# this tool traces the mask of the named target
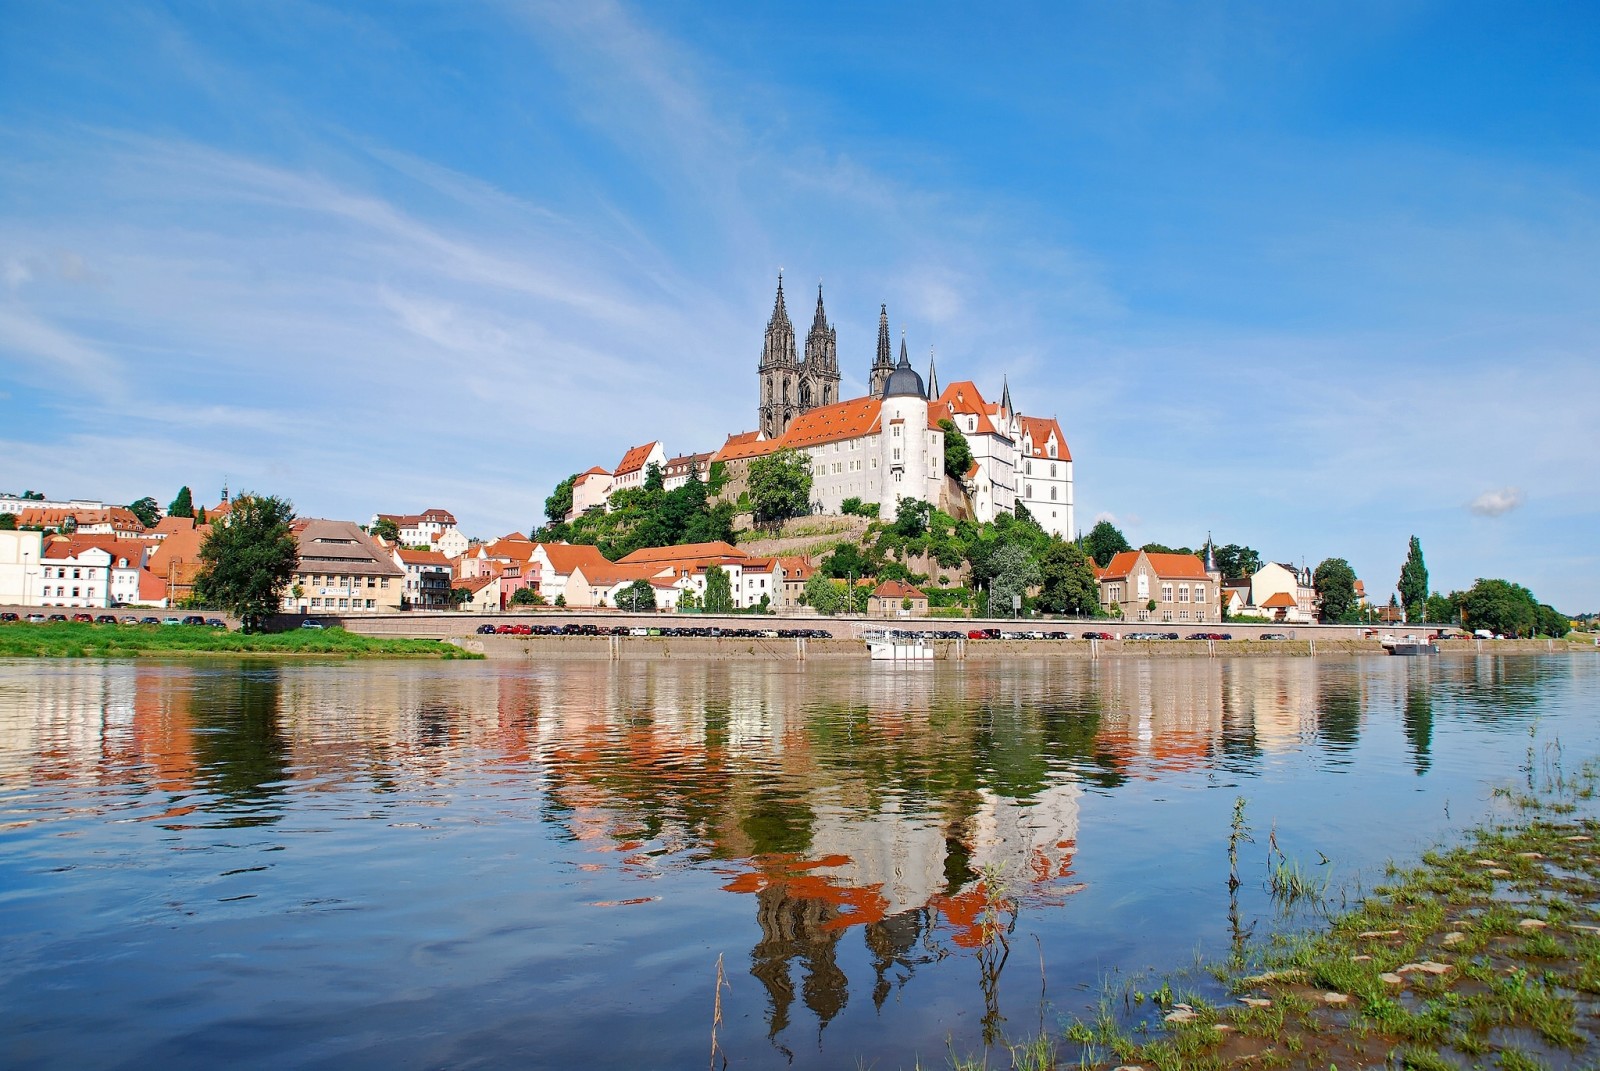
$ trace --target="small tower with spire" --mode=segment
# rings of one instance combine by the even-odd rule
[[[881,304],[880,309],[876,355],[870,370],[869,381],[869,395],[882,399],[886,382],[894,369],[886,304]]]
[[[935,401],[939,398],[941,393],[935,367],[935,356],[933,347],[930,347],[930,357],[929,370],[926,382],[926,395],[930,401]]]

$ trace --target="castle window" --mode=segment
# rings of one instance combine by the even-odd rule
[[[1055,463],[1050,464],[1050,476],[1053,478],[1057,476],[1057,467]]]
[[[1032,475],[1032,469],[1031,460],[1025,461],[1025,475]]]
[[[1161,585],[1161,602],[1173,602],[1173,585],[1169,583],[1165,583]]]
[[[1048,444],[1047,451],[1048,455],[1052,458],[1057,457],[1056,444],[1052,442]]]
[[[1025,487],[1025,498],[1031,499],[1033,496],[1033,489],[1031,484],[1027,484]]]
[[[1051,500],[1056,500],[1058,496],[1058,489],[1052,485],[1050,492]]]

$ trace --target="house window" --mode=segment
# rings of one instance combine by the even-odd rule
[[[1052,462],[1050,466],[1050,476],[1053,478],[1057,476],[1057,468],[1056,464]]]
[[[321,597],[312,597],[309,604],[313,607],[320,607],[322,602]]]
[[[81,569],[73,568],[72,579],[81,579]]]
[[[1163,622],[1171,622],[1173,619],[1173,611],[1169,609],[1162,611],[1162,618]]]
[[[1056,457],[1056,446],[1054,442],[1048,443],[1047,451],[1048,455],[1052,458]]]
[[[1173,602],[1173,585],[1169,583],[1165,583],[1161,585],[1161,602]]]
[[[1025,475],[1032,475],[1032,469],[1031,460],[1025,461]]]
[[[1140,575],[1137,579],[1137,596],[1141,599],[1148,599],[1149,595],[1149,578],[1145,575]]]
[[[338,601],[339,608],[348,608],[349,600],[345,598],[340,598]]]
[[[1052,485],[1050,493],[1051,500],[1056,500],[1058,496],[1058,489]]]
[[[1146,609],[1139,609],[1137,616],[1137,620],[1141,622],[1145,622],[1149,620],[1149,611]]]
[[[1178,588],[1178,603],[1185,604],[1190,601],[1190,586],[1187,584],[1181,584]]]
[[[901,449],[897,447],[893,449],[893,460],[897,461],[901,459]]]
[[[1180,610],[1178,614],[1178,619],[1181,621],[1185,621],[1189,620],[1189,612],[1186,610]]]
[[[1031,499],[1033,496],[1033,489],[1031,484],[1025,484],[1025,498]]]
[[[374,599],[367,599],[365,603],[367,609],[374,609],[376,604]]]
[[[80,596],[80,588],[75,585],[72,589],[72,596],[75,598]]]
[[[892,435],[897,438],[901,436],[902,428],[898,425],[894,425],[892,429]]]
[[[1197,604],[1202,604],[1206,602],[1206,590],[1204,586],[1196,585],[1194,589],[1194,602]]]

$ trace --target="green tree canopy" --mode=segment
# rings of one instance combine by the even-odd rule
[[[903,539],[914,539],[925,533],[928,529],[933,507],[927,502],[921,499],[907,498],[899,502],[895,520],[892,525],[893,532]]]
[[[170,504],[167,511],[168,516],[190,518],[194,517],[194,509],[191,490],[188,485],[181,487],[175,498]]]
[[[371,534],[376,537],[397,543],[399,539],[399,531],[397,523],[391,518],[385,517],[379,519],[372,527]]]
[[[560,482],[545,500],[545,512],[547,520],[551,523],[560,523],[565,521],[573,506],[573,491],[578,474],[573,474]]]
[[[813,574],[807,581],[804,587],[805,602],[819,613],[831,616],[837,613],[844,606],[846,593],[844,585],[832,580],[820,571]]]
[[[130,504],[128,508],[140,521],[147,528],[154,528],[160,519],[158,502],[152,497],[145,496]]]
[[[1041,591],[1036,602],[1041,609],[1053,613],[1093,616],[1098,608],[1098,586],[1086,555],[1076,543],[1054,540],[1046,549],[1039,561]]]
[[[655,588],[646,580],[636,580],[619,591],[615,601],[616,608],[635,612],[654,611],[657,607]]]
[[[1101,520],[1095,524],[1085,539],[1085,549],[1092,559],[1103,568],[1108,565],[1115,554],[1132,549],[1122,532],[1110,520]]]
[[[17,515],[12,513],[0,513],[0,530],[13,531],[17,530]]]
[[[969,443],[965,436],[949,417],[939,419],[938,426],[944,431],[944,470],[945,474],[959,481],[964,481],[974,459]]]
[[[727,572],[719,566],[712,565],[706,569],[706,586],[703,606],[706,613],[719,614],[731,613],[734,608],[730,578]]]
[[[1462,603],[1468,629],[1486,629],[1500,635],[1511,636],[1532,635],[1539,621],[1539,605],[1527,588],[1506,580],[1481,578],[1465,593]]]
[[[775,526],[787,519],[809,514],[812,475],[807,455],[792,449],[783,449],[752,460],[749,470],[749,495],[754,522],[759,525]]]
[[[240,619],[245,631],[256,631],[265,617],[276,612],[298,562],[297,544],[289,526],[295,517],[290,501],[273,496],[244,494],[234,498],[230,512],[222,523],[213,525],[199,552],[200,570],[195,583],[195,594],[202,603],[228,610]]]
[[[512,606],[535,606],[544,604],[544,598],[531,587],[521,587],[512,593],[509,601]]]
[[[1041,571],[1026,547],[1018,543],[1008,543],[995,551],[990,560],[992,575],[990,587],[994,597],[993,605],[998,613],[1011,609],[1013,596],[1026,596],[1027,590],[1040,584],[1042,579]]]
[[[1419,539],[1414,534],[1410,539],[1407,557],[1401,569],[1398,584],[1399,602],[1404,607],[1407,622],[1421,621],[1427,618],[1428,576]]]
[[[841,543],[821,561],[820,570],[831,578],[850,578],[876,577],[885,564],[883,556],[874,547],[864,550],[855,543]]]
[[[1262,568],[1263,562],[1258,552],[1252,548],[1235,544],[1214,547],[1213,552],[1214,563],[1224,579],[1240,579],[1249,577]]]
[[[1322,619],[1326,622],[1347,622],[1355,620],[1357,614],[1356,599],[1354,587],[1356,577],[1353,570],[1347,561],[1341,558],[1329,558],[1320,563],[1313,574],[1313,582],[1320,601]]]

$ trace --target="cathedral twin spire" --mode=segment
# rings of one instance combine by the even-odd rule
[[[827,321],[820,284],[814,321],[805,341],[804,360],[797,360],[794,329],[786,310],[781,272],[773,312],[768,323],[759,368],[762,385],[759,428],[767,439],[781,436],[795,417],[811,409],[839,401],[840,375],[838,368],[836,331]]]

